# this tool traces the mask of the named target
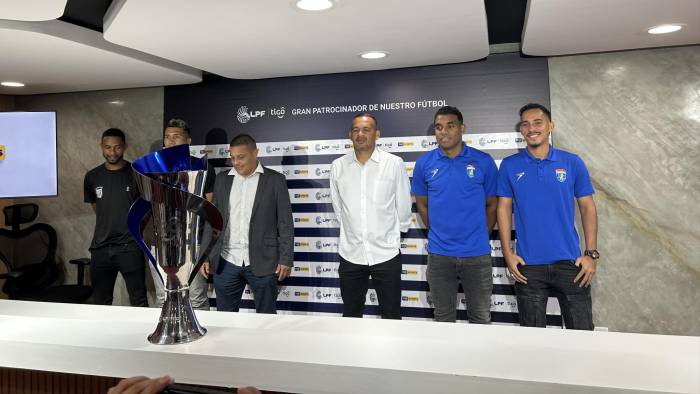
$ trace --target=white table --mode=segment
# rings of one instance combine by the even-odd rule
[[[203,339],[184,345],[158,346],[147,343],[146,336],[154,329],[159,313],[159,309],[41,303],[0,300],[0,367],[117,377],[172,375],[178,382],[235,387],[254,385],[261,389],[306,393],[569,393],[670,392],[700,393],[700,337],[688,337],[633,334],[424,322],[289,315],[261,315],[246,313],[198,312],[200,322],[210,331]]]

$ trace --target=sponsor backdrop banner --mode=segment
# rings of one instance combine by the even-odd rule
[[[435,111],[443,105],[454,105],[463,112],[467,131],[463,141],[492,155],[497,163],[524,146],[516,127],[519,107],[531,101],[550,106],[547,61],[543,58],[524,58],[516,54],[501,54],[477,62],[382,71],[321,75],[255,80],[236,80],[210,78],[197,85],[167,87],[165,91],[165,120],[175,117],[186,119],[192,130],[192,153],[198,156],[206,153],[216,167],[228,168],[228,141],[238,133],[248,133],[258,141],[259,155],[262,164],[282,173],[287,177],[295,227],[295,266],[290,277],[281,284],[278,302],[280,313],[341,314],[342,306],[337,269],[338,222],[331,206],[328,177],[331,162],[351,149],[348,133],[351,117],[360,112],[369,112],[376,116],[381,134],[379,148],[403,157],[410,178],[416,160],[427,151],[436,148],[432,122]],[[405,318],[432,319],[432,303],[425,276],[426,260],[426,230],[416,213],[412,226],[401,245],[403,257],[402,314]],[[492,315],[495,322],[512,323],[517,321],[517,307],[511,279],[507,276],[497,235],[495,231],[492,235],[494,293],[492,297]],[[377,297],[371,285],[367,297],[366,315],[377,315]],[[549,324],[560,324],[559,310],[555,299],[549,299]],[[458,319],[466,319],[464,298],[460,287]],[[252,295],[245,291],[243,309],[252,309]]]

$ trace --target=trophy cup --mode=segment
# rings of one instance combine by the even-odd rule
[[[152,344],[173,344],[191,342],[205,335],[206,329],[199,324],[192,308],[189,296],[189,287],[221,233],[223,221],[220,211],[203,197],[207,165],[207,157],[192,159],[189,153],[189,145],[180,145],[153,152],[134,161],[132,167],[142,196],[131,205],[128,217],[129,231],[155,268],[159,278],[165,285],[165,299],[157,327],[147,338]],[[141,232],[142,219],[150,212],[152,213],[155,249],[155,258],[144,241]],[[206,245],[200,245],[200,224],[205,222],[211,226],[211,236]]]

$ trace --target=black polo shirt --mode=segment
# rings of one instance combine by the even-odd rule
[[[109,245],[122,245],[127,244],[135,249],[139,249],[128,230],[127,219],[129,210],[134,201],[139,197],[139,190],[134,178],[130,161],[126,163],[121,169],[112,171],[107,169],[103,164],[89,171],[84,177],[84,202],[96,204],[96,222],[94,234],[90,248],[92,250]]]

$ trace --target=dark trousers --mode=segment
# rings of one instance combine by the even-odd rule
[[[436,321],[447,322],[456,322],[458,280],[461,281],[465,296],[467,311],[467,318],[470,324],[488,324],[491,320],[491,297],[493,288],[492,261],[491,255],[487,255],[471,257],[456,257],[433,254],[429,254],[426,274],[434,307],[434,317]]]
[[[362,317],[363,315],[369,279],[371,277],[377,294],[380,314],[383,319],[401,319],[401,262],[400,253],[393,258],[385,262],[371,266],[351,263],[339,256],[340,262],[339,271],[341,295],[343,302],[343,317]]]
[[[541,265],[521,265],[517,267],[527,279],[527,284],[515,283],[520,322],[521,326],[546,327],[546,308],[548,297],[553,294],[558,299],[566,329],[593,330],[591,292],[590,287],[581,287],[573,281],[580,270],[573,260],[563,260],[553,264]]]
[[[277,284],[277,274],[273,274],[262,276],[255,276],[248,264],[244,267],[237,266],[220,257],[218,272],[213,275],[213,282],[216,295],[216,307],[217,311],[237,312],[240,307],[242,295],[247,283],[252,291],[255,307],[257,313],[276,314]]]
[[[132,245],[108,245],[91,251],[90,274],[93,290],[93,303],[101,305],[111,305],[113,301],[113,294],[117,273],[121,273],[126,285],[131,306],[148,306],[147,299],[147,292],[145,282],[145,261],[143,253]]]

